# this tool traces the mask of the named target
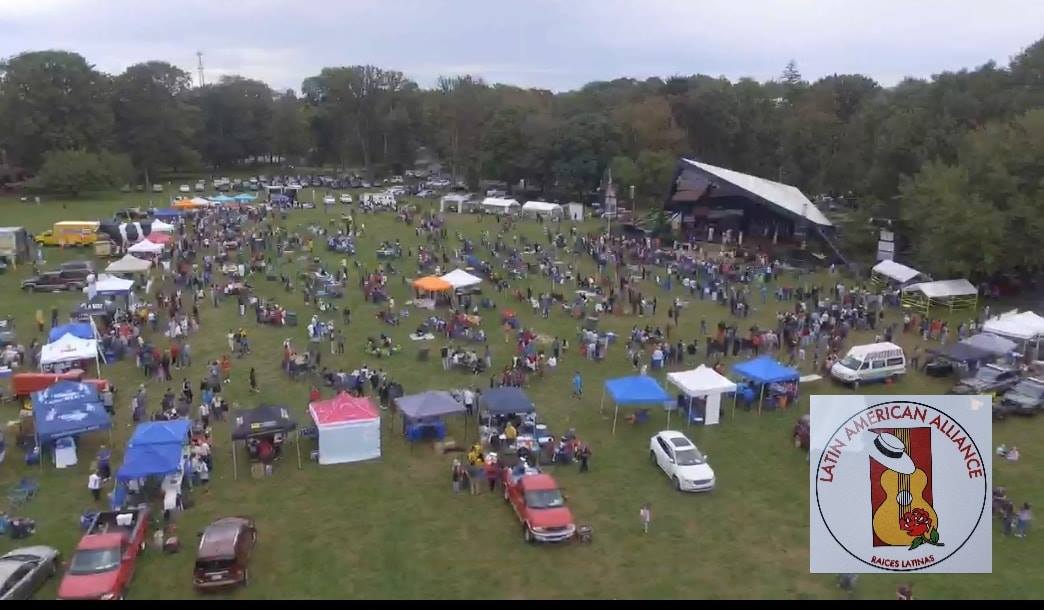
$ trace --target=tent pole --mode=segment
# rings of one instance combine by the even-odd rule
[[[760,417],[762,410],[766,384],[763,383],[761,386],[761,390],[759,400],[758,413]]]
[[[615,407],[614,412],[613,424],[612,429],[612,435],[615,435],[615,431],[617,422],[618,410],[618,403]]]
[[[734,400],[732,416],[733,420],[735,419],[737,403],[738,403],[738,389],[737,387],[734,391]]]
[[[298,466],[299,470],[303,468],[302,464],[300,448],[300,430],[295,431],[295,442],[297,457]]]
[[[604,408],[605,390],[603,386],[603,390],[600,402],[600,415],[601,417],[604,413]]]

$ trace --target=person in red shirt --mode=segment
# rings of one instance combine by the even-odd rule
[[[309,402],[316,402],[321,398],[321,394],[317,386],[312,386],[309,395]]]
[[[175,343],[170,346],[170,355],[171,361],[175,368],[180,368],[179,363],[179,356],[180,350],[178,345]]]

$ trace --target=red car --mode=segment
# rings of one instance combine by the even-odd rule
[[[148,520],[148,508],[102,512],[97,515],[78,544],[59,587],[58,599],[108,600],[123,599],[133,576],[136,561],[140,553],[145,549]]]
[[[566,500],[553,477],[530,468],[523,471],[518,468],[504,470],[502,481],[505,499],[512,507],[522,525],[523,539],[527,542],[557,542],[571,540],[577,532],[573,516],[566,504]]]

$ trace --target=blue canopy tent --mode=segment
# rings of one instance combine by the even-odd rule
[[[41,448],[60,439],[72,437],[89,432],[105,429],[110,431],[110,443],[112,422],[109,415],[105,410],[96,386],[72,381],[60,381],[45,389],[32,394],[32,399],[37,447]],[[42,468],[43,460],[39,462]]]
[[[270,202],[274,204],[288,204],[292,200],[287,195],[277,194],[270,197]]]
[[[236,200],[232,197],[222,194],[215,197],[210,198],[210,201],[217,203],[228,203]]]
[[[519,387],[505,386],[488,390],[482,393],[479,402],[479,408],[493,414],[503,415],[516,414],[527,414],[535,411],[535,407],[531,399]]]
[[[239,202],[244,203],[252,202],[256,200],[256,196],[248,193],[241,193],[232,197],[235,201]]]
[[[467,437],[467,419],[468,413],[463,404],[447,391],[426,391],[418,394],[401,396],[394,399],[394,404],[402,416],[403,422],[403,435],[411,441],[417,441],[430,431],[439,439],[445,436],[446,429],[442,417],[452,415],[465,415],[465,441]]]
[[[612,398],[615,403],[613,423],[613,434],[615,434],[619,406],[634,406],[656,404],[664,405],[670,400],[669,396],[656,380],[648,376],[639,375],[607,380],[605,381],[600,410],[604,407],[606,392]]]
[[[117,481],[121,483],[153,476],[164,476],[180,472],[183,468],[183,448],[187,444],[191,427],[188,419],[175,419],[177,420],[149,422],[138,425],[126,447],[123,463],[117,472]],[[113,498],[113,507],[121,507],[127,494],[125,485],[117,485]]]
[[[758,412],[761,413],[766,388],[773,384],[783,384],[792,383],[796,385],[800,377],[800,371],[783,365],[768,355],[763,355],[751,360],[733,365],[732,370],[739,375],[761,386],[759,399]]]
[[[81,339],[96,339],[93,326],[89,323],[85,322],[76,322],[53,327],[49,332],[48,337],[48,344],[56,341],[66,334],[70,334]]]

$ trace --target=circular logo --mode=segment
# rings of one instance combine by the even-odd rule
[[[985,461],[972,435],[948,413],[922,403],[900,400],[870,405],[843,421],[820,448],[815,472],[814,505],[832,539],[851,556],[875,569],[899,572],[921,571],[946,561],[965,546],[982,521],[990,493]]]

